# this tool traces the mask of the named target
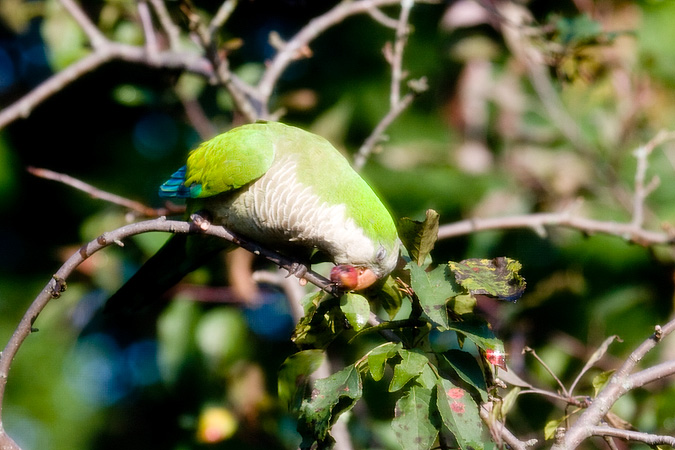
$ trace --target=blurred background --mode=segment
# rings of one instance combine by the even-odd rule
[[[536,33],[528,43],[506,36],[490,9],[495,5],[464,1],[414,5],[410,19],[411,31],[403,58],[408,79],[427,78],[429,87],[387,130],[387,138],[361,171],[389,205],[394,216],[422,219],[427,208],[438,210],[443,224],[470,218],[572,210],[575,215],[606,221],[630,222],[636,162],[633,152],[663,129],[675,130],[675,3],[666,1],[596,1],[526,2]],[[122,344],[109,333],[88,326],[105,300],[168,236],[150,233],[129,240],[124,248],[109,248],[89,259],[69,281],[67,293],[47,306],[12,365],[4,407],[4,428],[25,449],[55,450],[68,449],[292,449],[298,444],[294,420],[276,401],[276,371],[295,346],[289,341],[294,322],[282,289],[266,284],[257,302],[239,302],[228,288],[224,273],[212,266],[194,273],[186,282],[214,287],[210,294],[224,301],[198,302],[190,289],[179,291],[157,319],[138,324],[144,337]],[[25,169],[38,166],[71,175],[103,190],[154,206],[162,206],[156,190],[202,138],[186,109],[198,105],[215,132],[223,132],[242,119],[232,112],[232,100],[222,87],[212,86],[199,76],[113,61],[73,82],[22,118],[0,130],[0,344],[4,345],[28,306],[64,260],[82,244],[127,222],[128,211],[56,182],[31,176]],[[484,304],[484,312],[508,350],[511,370],[539,387],[556,390],[554,380],[532,359],[521,354],[523,346],[533,347],[567,386],[602,340],[615,333],[622,339],[598,365],[605,371],[614,368],[661,323],[673,316],[673,247],[644,248],[614,236],[586,235],[575,230],[550,228],[544,237],[528,229],[474,233],[438,241],[433,256],[436,262],[505,256],[521,261],[529,289],[518,303]],[[382,50],[395,32],[362,14],[334,26],[311,43],[311,57],[293,62],[277,84],[271,110],[284,109],[283,120],[325,136],[347,155],[353,155],[389,109],[390,69]],[[2,0],[0,7],[0,106],[7,106],[89,52],[85,35],[57,1]],[[219,34],[234,72],[246,81],[256,81],[275,52],[269,37],[274,31],[285,40],[338,2],[331,0],[242,0]],[[675,387],[665,379],[664,384],[631,393],[618,403],[615,411],[644,431],[675,434]],[[661,184],[647,199],[645,227],[659,231],[675,220],[675,146],[665,143],[650,155],[647,177],[659,176]],[[355,409],[351,429],[355,448],[397,448],[388,424],[394,402],[374,394]],[[142,45],[143,37],[133,1],[86,1],[86,11],[106,36],[120,42]],[[560,415],[560,405],[534,395],[521,397],[507,424],[520,438],[541,437],[545,423]],[[675,356],[675,344],[671,339],[648,356],[646,364]],[[221,2],[195,1],[189,7],[205,17],[213,16]],[[522,52],[534,52],[544,70],[541,77],[523,62]],[[165,3],[184,30],[187,26],[179,1]],[[335,353],[349,363],[361,354],[346,345]],[[592,394],[591,380],[598,370],[583,379],[576,392]],[[397,7],[383,10],[397,18]]]

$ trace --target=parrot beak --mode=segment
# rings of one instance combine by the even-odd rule
[[[370,286],[378,280],[377,276],[371,269],[363,267],[357,267],[345,264],[341,265],[337,265],[331,269],[330,278],[331,282],[335,283],[341,290],[362,290]]]

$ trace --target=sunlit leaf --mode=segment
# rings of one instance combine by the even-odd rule
[[[455,437],[461,448],[467,450],[472,449],[479,450],[484,448],[482,440],[482,423],[478,411],[478,407],[468,392],[452,384],[449,380],[443,379],[439,379],[437,383],[437,401],[438,407],[443,423]]]
[[[449,262],[449,266],[455,276],[456,281],[474,295],[484,295],[510,301],[514,301],[521,297],[526,287],[526,282],[519,272],[521,265],[518,261],[503,257],[491,259],[469,259],[458,262]]]
[[[428,318],[442,329],[446,329],[450,326],[446,308],[447,301],[458,294],[448,269],[445,265],[440,266],[431,271],[426,271],[422,268],[411,262],[406,267],[410,269],[411,281],[412,287],[419,299],[421,307]]]
[[[423,354],[418,352],[401,349],[400,348],[399,353],[402,359],[394,368],[394,373],[389,388],[389,392],[393,392],[400,389],[409,381],[413,378],[418,376],[422,371],[424,367],[429,361],[427,357]]]
[[[372,377],[376,382],[383,378],[386,363],[388,359],[394,356],[401,347],[400,343],[387,342],[375,348],[369,352],[367,357],[369,370]]]
[[[517,387],[515,387],[508,392],[507,395],[502,398],[501,405],[501,417],[505,418],[508,413],[515,405],[521,389]]]
[[[395,409],[395,416],[392,422],[392,426],[397,440],[403,449],[410,450],[426,450],[431,448],[437,437],[439,426],[437,414],[437,407],[432,402],[432,390],[416,385],[412,385],[402,398],[397,401]]]
[[[340,300],[340,307],[345,316],[354,330],[359,331],[364,328],[368,321],[370,314],[370,306],[367,299],[360,294],[352,293],[345,293]]]
[[[399,235],[412,260],[418,265],[422,265],[433,248],[438,236],[439,220],[439,214],[435,211],[430,209],[426,211],[425,220],[421,222],[406,218],[401,219],[399,226]]]

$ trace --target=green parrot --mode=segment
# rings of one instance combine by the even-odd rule
[[[362,290],[387,276],[396,266],[399,255],[399,240],[394,222],[388,210],[366,182],[355,172],[344,157],[324,138],[294,127],[274,122],[257,122],[232,129],[205,142],[189,154],[186,165],[177,171],[158,189],[161,197],[186,199],[187,215],[197,212],[205,213],[210,221],[292,258],[307,261],[315,250],[337,265],[331,271],[330,280],[345,290]],[[205,263],[210,255],[234,246],[221,239],[199,235],[180,235],[176,234],[118,291],[107,301],[106,310],[142,303],[149,296],[158,296],[178,282],[188,273]]]

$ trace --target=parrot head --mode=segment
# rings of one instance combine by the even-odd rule
[[[396,266],[398,259],[398,241],[396,241],[395,248],[388,250],[381,245],[373,260],[365,264],[352,264],[348,263],[338,264],[331,269],[330,276],[331,282],[335,284],[342,290],[350,290],[359,291],[369,287],[379,280],[387,276]]]

